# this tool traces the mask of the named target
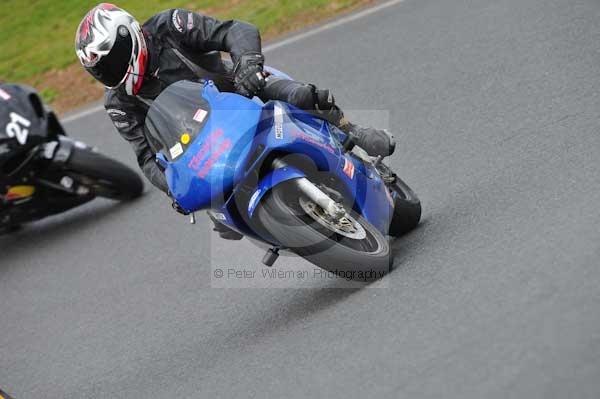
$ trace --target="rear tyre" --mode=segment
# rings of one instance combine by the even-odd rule
[[[12,225],[0,226],[0,236],[7,235],[20,231],[22,229],[22,225],[19,224],[16,224]]]
[[[326,223],[316,220],[314,214],[307,213],[306,208],[307,201],[291,182],[285,182],[275,187],[266,195],[257,208],[256,215],[260,224],[267,231],[270,240],[274,240],[282,246],[303,257],[317,266],[346,278],[357,280],[373,280],[381,277],[389,271],[393,259],[389,243],[383,234],[353,210],[348,212],[348,220],[361,234],[341,234],[339,229],[328,228]]]
[[[420,221],[422,210],[420,200],[408,185],[398,177],[395,182],[389,187],[394,201],[394,213],[390,224],[389,235],[395,237],[399,237],[415,229]]]
[[[92,151],[88,148],[82,148],[74,147],[66,166],[69,175],[75,179],[81,184],[91,189],[94,195],[115,200],[131,200],[140,196],[143,191],[143,183],[139,175],[131,169],[119,162],[98,153]]]

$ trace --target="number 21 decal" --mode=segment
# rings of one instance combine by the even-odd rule
[[[11,112],[9,115],[11,120],[6,126],[6,134],[11,138],[16,138],[18,142],[22,145],[26,143],[28,136],[29,131],[25,128],[31,127],[31,122],[27,119],[17,113]]]

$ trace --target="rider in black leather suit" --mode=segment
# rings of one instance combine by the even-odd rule
[[[76,53],[87,71],[106,86],[105,107],[117,130],[133,147],[139,164],[147,177],[155,186],[166,192],[168,188],[163,174],[155,163],[155,157],[146,138],[144,130],[145,117],[152,101],[168,86],[176,81],[212,79],[221,91],[231,91],[250,97],[256,95],[263,100],[281,100],[300,108],[317,113],[350,135],[358,145],[372,155],[386,156],[392,153],[395,145],[392,137],[382,130],[360,127],[347,121],[330,92],[311,85],[267,75],[263,72],[264,58],[261,52],[261,38],[256,26],[235,20],[219,21],[211,17],[181,9],[171,9],[155,15],[141,26],[132,16],[114,5],[103,3],[88,12],[78,28],[76,40]],[[220,51],[229,53],[232,62],[222,60]]]

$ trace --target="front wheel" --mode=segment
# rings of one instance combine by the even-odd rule
[[[357,213],[351,210],[338,221],[332,221],[319,206],[313,203],[297,190],[293,182],[285,182],[275,187],[266,195],[257,208],[256,215],[261,225],[271,237],[283,246],[321,268],[347,278],[371,280],[381,277],[389,271],[392,260],[392,255],[389,243],[383,234]]]
[[[74,147],[66,165],[67,172],[79,183],[91,189],[93,195],[116,200],[131,200],[140,196],[143,191],[143,183],[138,174],[128,167],[117,161],[98,153],[94,152],[88,148]]]

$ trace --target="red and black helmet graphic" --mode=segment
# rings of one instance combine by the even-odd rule
[[[141,87],[147,56],[147,50],[144,37],[139,24],[129,13],[110,3],[102,3],[90,10],[83,18],[76,32],[75,48],[78,58],[87,71],[99,81],[109,88],[115,88],[126,82],[127,91],[133,93]]]
[[[100,30],[101,32],[108,21],[105,21],[107,15],[98,11],[116,11],[121,10],[116,6],[109,3],[101,3],[88,12],[80,23],[76,36],[76,49],[83,49],[94,40],[94,32]],[[99,20],[96,24],[95,20]]]

